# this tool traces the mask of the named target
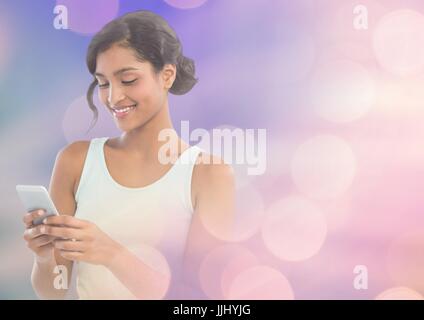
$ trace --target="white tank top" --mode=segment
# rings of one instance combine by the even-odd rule
[[[197,157],[202,150],[196,146],[192,146],[185,150],[167,173],[151,184],[141,188],[131,188],[121,185],[114,180],[107,169],[104,154],[104,145],[108,137],[91,139],[77,191],[75,197],[77,205],[75,217],[95,223],[99,228],[139,257],[142,261],[157,270],[164,272],[170,271],[172,280],[164,299],[179,299],[178,287],[185,245],[192,216],[193,208],[191,197],[191,187],[192,173]],[[81,262],[75,264],[76,268],[76,289],[80,299],[135,299],[134,295],[106,268],[102,266]]]

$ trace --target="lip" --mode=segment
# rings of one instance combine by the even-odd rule
[[[127,106],[120,108],[109,108],[111,109],[113,114],[115,118],[122,119],[126,117],[128,115],[134,110],[137,108],[137,104],[132,104],[134,105]],[[115,111],[117,110],[121,110],[129,107],[131,107],[133,108],[124,113],[121,113]]]
[[[117,110],[121,110],[126,108],[131,107],[137,106],[137,103],[133,103],[135,104],[120,107],[118,108],[114,107],[110,107],[110,108],[112,111]]]

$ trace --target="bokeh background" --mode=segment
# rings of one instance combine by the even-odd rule
[[[104,111],[93,130],[86,134],[92,118],[83,96],[91,79],[85,65],[85,52],[91,36],[110,20],[129,11],[146,9],[162,15],[176,31],[182,41],[185,55],[195,59],[199,84],[186,96],[170,96],[171,113],[177,131],[182,120],[190,120],[190,129],[226,126],[267,130],[267,169],[262,176],[245,176],[245,171],[237,169],[237,206],[238,237],[216,249],[205,258],[197,276],[202,290],[193,294],[199,298],[351,299],[400,298],[422,298],[424,293],[424,147],[424,2],[417,0],[314,0],[107,0],[10,1],[0,0],[0,299],[36,299],[30,283],[32,256],[22,240],[23,227],[21,221],[23,210],[15,191],[15,184],[37,184],[48,185],[56,154],[64,145],[76,140],[120,134]],[[68,7],[69,30],[58,30],[53,27],[54,9],[58,3]],[[358,270],[367,270],[368,289],[357,290],[354,285]],[[356,28],[358,13],[367,13],[367,28]]]

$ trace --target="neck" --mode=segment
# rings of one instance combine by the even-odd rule
[[[169,112],[168,102],[164,107],[146,123],[142,126],[122,134],[118,140],[119,147],[135,157],[146,158],[150,158],[154,157],[156,158],[160,148],[167,141],[159,141],[159,134],[161,130],[166,129],[171,130],[174,139],[180,140],[178,135],[173,127]]]

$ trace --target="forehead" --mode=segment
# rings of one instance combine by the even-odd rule
[[[106,75],[111,74],[116,70],[129,66],[137,68],[141,70],[150,70],[150,63],[146,61],[147,62],[142,62],[136,58],[136,55],[133,49],[124,47],[115,44],[103,52],[99,53],[97,57],[96,64],[96,72],[101,73]]]

